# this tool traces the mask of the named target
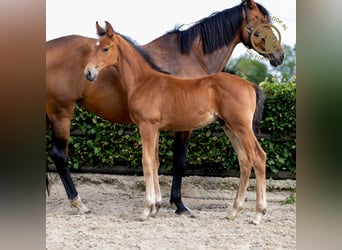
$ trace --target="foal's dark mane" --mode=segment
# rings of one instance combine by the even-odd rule
[[[243,19],[242,10],[244,2],[238,5],[229,9],[214,13],[209,16],[202,19],[198,21],[193,25],[189,28],[185,30],[180,30],[184,25],[179,25],[173,30],[168,32],[167,34],[177,34],[178,38],[178,42],[179,48],[182,54],[189,54],[191,50],[192,44],[197,35],[200,33],[202,39],[203,47],[204,54],[209,54],[222,47],[229,44],[241,25]],[[256,3],[261,13],[265,16],[269,16],[269,12],[260,4]]]
[[[153,59],[148,52],[143,49],[143,47],[139,46],[134,40],[127,36],[123,35],[119,33],[115,33],[120,36],[132,46],[144,59],[153,69],[159,72],[167,74],[171,74],[161,68],[155,63]],[[103,33],[98,34],[100,37],[105,35],[106,34],[105,32]]]

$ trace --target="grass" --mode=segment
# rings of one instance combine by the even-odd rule
[[[296,201],[296,197],[295,192],[292,193],[288,196],[290,197],[288,197],[283,201],[280,203],[283,205],[290,204],[294,204]]]

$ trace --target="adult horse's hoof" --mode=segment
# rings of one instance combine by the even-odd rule
[[[189,210],[185,208],[183,209],[177,208],[175,212],[175,214],[179,215],[183,215],[191,217],[195,217]]]
[[[179,199],[172,200],[171,198],[170,203],[170,204],[174,204],[177,208],[175,212],[175,214],[180,215],[184,215],[192,217],[193,216],[191,212],[190,212],[188,208],[186,208],[182,201]]]
[[[88,208],[83,204],[79,195],[75,198],[76,199],[70,200],[70,207],[73,209],[75,209],[75,213],[78,214],[87,214],[91,212],[89,208]]]

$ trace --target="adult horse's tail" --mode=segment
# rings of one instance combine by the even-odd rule
[[[46,191],[48,195],[49,196],[50,196],[51,186],[51,185],[47,172],[46,174]]]
[[[46,190],[49,197],[50,195],[51,185],[47,172],[46,174]],[[46,112],[46,132],[47,132],[51,125],[51,122]]]
[[[259,85],[254,84],[254,89],[256,93],[256,108],[253,119],[253,130],[256,135],[260,123],[262,119],[263,112],[264,106],[265,96],[262,89],[258,86]]]

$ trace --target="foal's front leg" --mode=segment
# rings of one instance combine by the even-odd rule
[[[140,215],[140,220],[144,221],[151,215],[155,216],[160,207],[161,197],[158,178],[158,164],[156,164],[157,159],[156,156],[156,152],[158,136],[159,133],[157,128],[150,124],[144,124],[139,126],[139,130],[142,142],[142,160],[143,170],[145,182],[145,201],[144,210],[141,216]],[[156,200],[158,200],[157,207],[156,206]]]
[[[158,174],[159,166],[159,132],[158,130],[156,138],[155,155],[155,166],[153,172],[153,177],[155,196],[155,205],[152,211],[151,216],[154,217],[156,216],[158,212],[161,205],[162,197],[159,184],[159,178]]]

